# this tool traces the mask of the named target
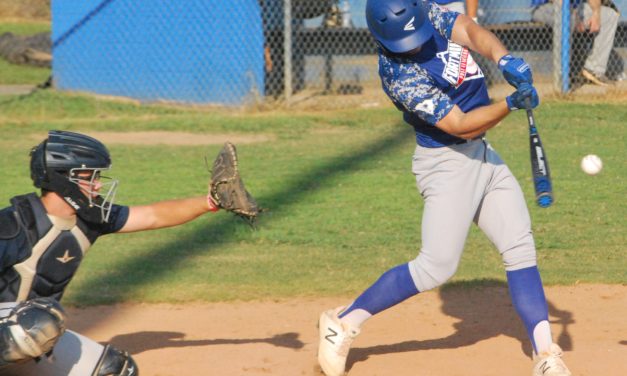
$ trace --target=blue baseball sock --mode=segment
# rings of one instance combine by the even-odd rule
[[[514,307],[525,326],[534,348],[537,353],[537,349],[534,337],[534,330],[538,324],[543,321],[548,321],[548,308],[539,272],[537,266],[507,272],[507,276],[510,294]]]
[[[339,315],[340,319],[355,309],[362,309],[373,315],[378,313],[407,299],[419,293],[411,276],[408,264],[402,264],[387,271],[371,286],[354,301],[351,306]]]

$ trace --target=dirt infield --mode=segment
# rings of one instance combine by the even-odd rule
[[[347,299],[337,298],[312,299],[300,298],[295,300],[181,305],[126,305],[69,309],[70,328],[101,342],[109,342],[132,353],[139,365],[142,376],[228,375],[319,375],[315,360],[317,341],[316,321],[319,314],[324,309],[347,303]],[[349,375],[380,376],[394,375],[473,376],[527,376],[532,373],[529,346],[524,330],[510,303],[506,287],[502,284],[479,289],[463,288],[448,288],[422,294],[375,317],[368,322],[349,355]],[[627,376],[627,285],[580,285],[546,288],[554,336],[565,351],[565,358],[574,375]]]

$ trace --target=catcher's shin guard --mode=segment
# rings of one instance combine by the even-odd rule
[[[138,376],[139,373],[137,365],[128,352],[121,351],[109,345],[107,345],[99,362],[95,369],[93,376]]]
[[[20,303],[13,307],[7,316],[0,319],[0,366],[10,363],[20,363],[49,354],[56,343],[65,331],[65,314],[60,304],[55,300],[48,298],[39,298]]]

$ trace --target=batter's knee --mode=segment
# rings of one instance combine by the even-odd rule
[[[418,290],[422,292],[435,288],[443,284],[451,278],[455,273],[459,263],[459,259],[445,260],[431,260],[423,256],[422,252],[418,257],[409,263],[410,271],[415,284]]]
[[[138,376],[139,374],[138,368],[135,362],[128,352],[121,351],[107,344],[100,361],[95,370],[94,376]]]
[[[526,268],[536,266],[537,262],[536,255],[536,250],[532,234],[530,233],[517,240],[517,242],[501,252],[504,266],[507,271],[512,271]]]

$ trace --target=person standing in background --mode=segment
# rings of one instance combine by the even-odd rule
[[[587,32],[593,35],[593,47],[587,56],[580,75],[593,84],[606,87],[614,82],[606,76],[609,60],[613,45],[620,15],[616,7],[611,0],[573,0],[571,4],[572,8],[571,27],[580,32]],[[554,26],[554,17],[556,8],[561,1],[555,3],[551,0],[532,0],[532,20]]]
[[[285,90],[285,23],[284,10],[285,4],[284,0],[259,0],[262,16],[264,40],[265,82],[265,95],[270,97],[277,98],[284,94]],[[311,17],[311,14],[307,14],[308,10],[316,10],[323,7],[316,7],[314,1],[298,1],[292,0],[292,20],[291,24],[292,32],[292,53],[290,58],[291,62],[292,76],[291,86],[294,93],[303,90],[305,85],[305,56],[301,49],[295,41],[296,31],[304,26],[304,20]]]

